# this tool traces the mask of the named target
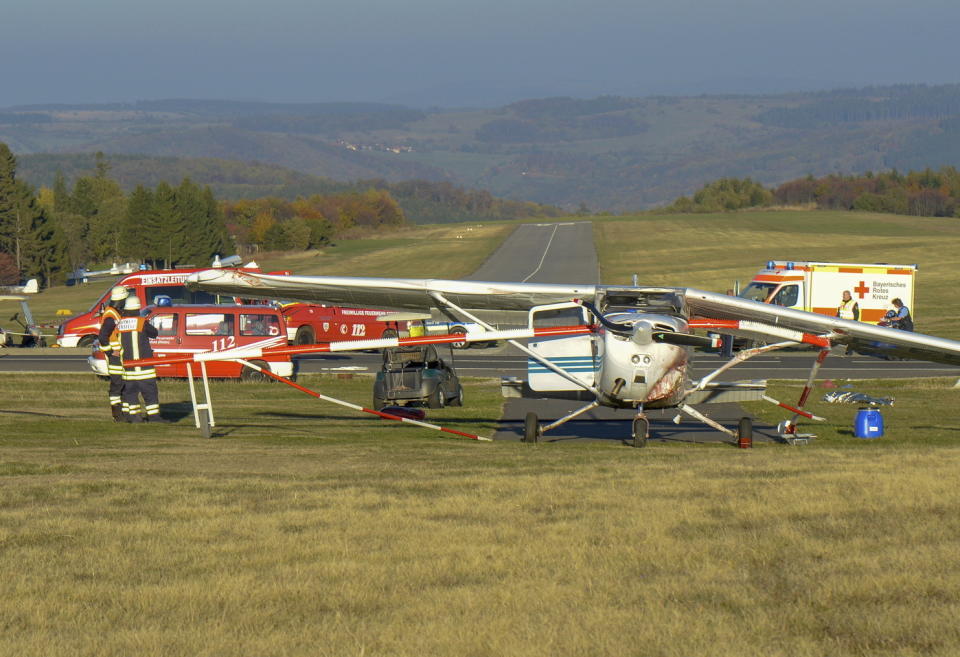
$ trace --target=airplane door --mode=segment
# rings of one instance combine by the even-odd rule
[[[596,354],[596,344],[592,335],[578,335],[566,337],[547,338],[527,344],[530,349],[584,384],[593,386],[599,361]],[[528,385],[532,391],[558,391],[581,390],[577,385],[552,371],[536,360],[528,357]],[[581,307],[558,310],[531,311],[531,324],[535,326],[587,324],[586,311]]]
[[[594,352],[594,339],[590,334],[546,339],[530,343],[529,348],[554,365],[562,369],[575,378],[590,386],[594,385],[598,360]],[[552,371],[536,360],[528,357],[528,384],[531,389],[537,391],[561,391],[582,389],[570,381]]]

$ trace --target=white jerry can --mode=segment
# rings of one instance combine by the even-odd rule
[[[594,352],[594,338],[589,335],[577,335],[579,336],[551,338],[529,343],[530,349],[573,377],[589,386],[594,386],[598,364],[598,360]],[[528,385],[532,391],[558,391],[581,390],[582,388],[551,370],[541,363],[528,357]]]

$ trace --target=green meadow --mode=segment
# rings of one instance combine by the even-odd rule
[[[933,218],[832,211],[779,210],[720,214],[688,215],[649,214],[633,218],[613,218],[593,223],[603,283],[626,284],[636,272],[642,284],[692,287],[721,292],[733,287],[736,280],[744,287],[767,260],[808,260],[867,263],[919,264],[913,310],[918,331],[955,339],[960,338],[960,296],[956,254],[960,246],[960,220],[953,218]]]

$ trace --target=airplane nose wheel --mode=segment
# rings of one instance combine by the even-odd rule
[[[638,414],[633,421],[632,428],[633,446],[637,448],[645,447],[646,445],[649,434],[649,420],[644,414]]]
[[[524,442],[531,443],[538,443],[542,433],[537,414],[533,412],[528,412],[525,418],[524,437]]]

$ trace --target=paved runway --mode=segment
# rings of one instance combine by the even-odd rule
[[[593,284],[598,282],[598,262],[594,245],[591,222],[561,222],[553,223],[521,224],[514,232],[467,280],[482,281],[501,281],[551,283],[576,283]]]

